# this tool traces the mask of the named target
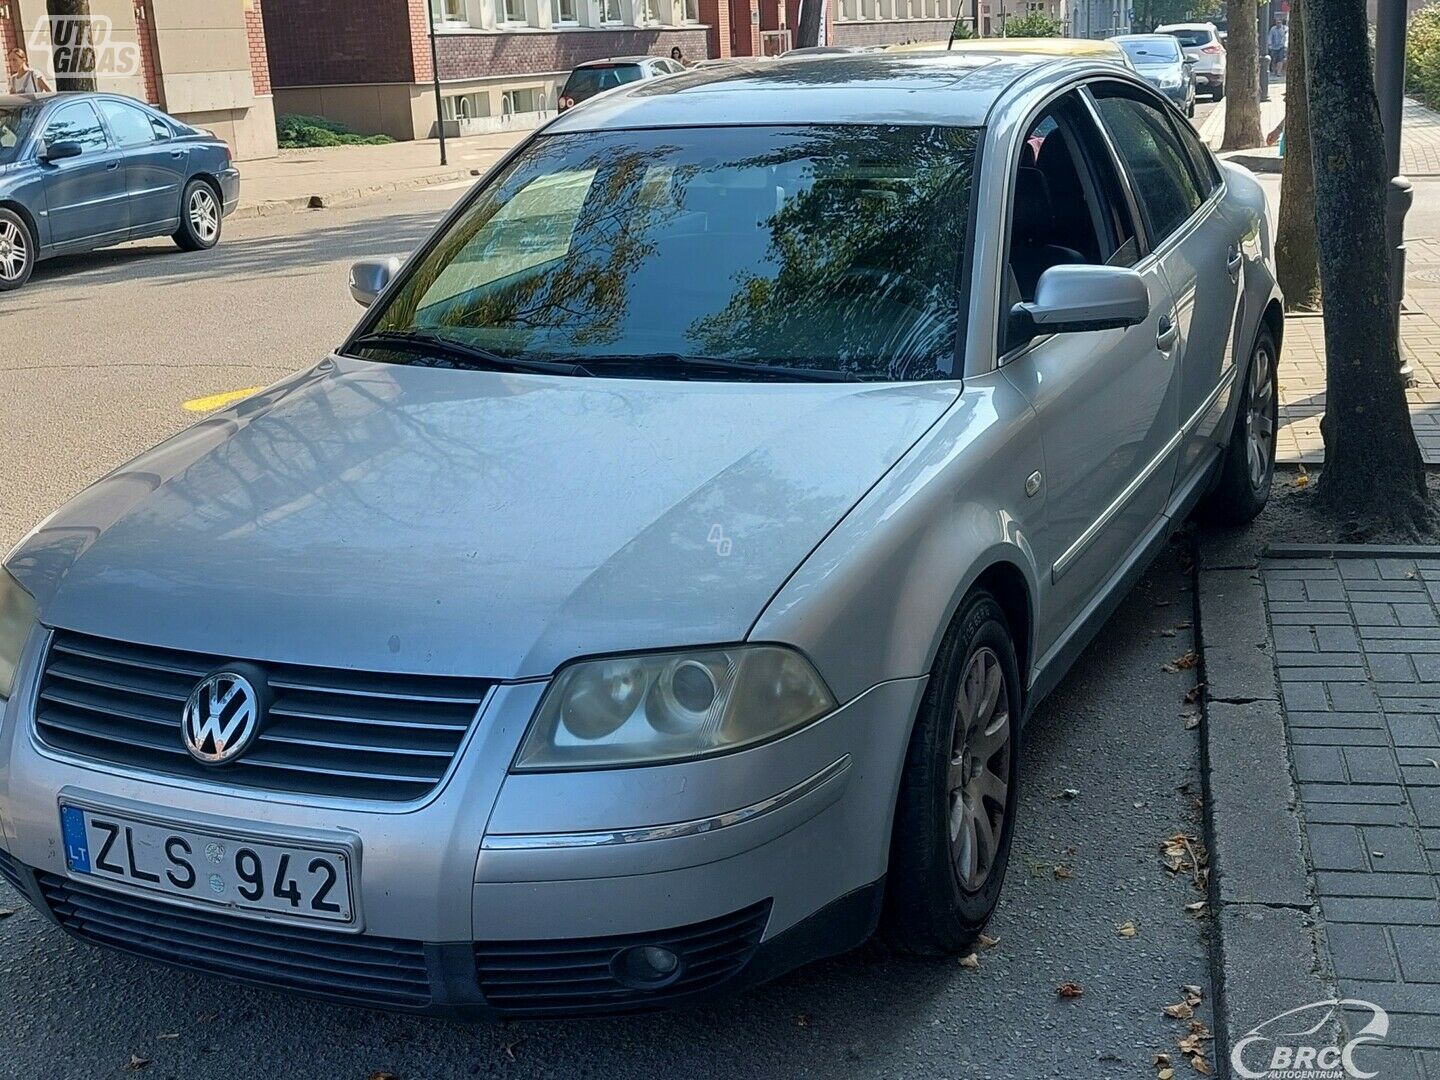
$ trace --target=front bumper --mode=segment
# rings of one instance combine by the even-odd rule
[[[187,781],[79,761],[38,742],[32,719],[46,633],[35,634],[0,729],[0,866],[43,913],[79,937],[128,952],[256,983],[354,1004],[454,1016],[548,1016],[629,1011],[681,1004],[770,977],[800,963],[854,946],[875,927],[900,765],[924,679],[883,682],[818,723],[773,743],[711,760],[658,767],[571,773],[510,774],[508,768],[544,685],[500,685],[485,703],[451,777],[427,800],[400,805],[296,797]],[[279,839],[340,841],[355,851],[355,927],[317,926],[113,886],[68,871],[59,825],[61,798],[218,832],[261,831]],[[659,942],[675,948],[685,975],[664,987],[637,991],[614,978],[609,962],[624,947]]]

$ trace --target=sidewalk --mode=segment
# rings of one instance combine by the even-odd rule
[[[1440,734],[1440,552],[1438,548],[1271,547],[1262,558],[1237,555],[1237,544],[1202,533],[1198,596],[1206,691],[1205,728],[1222,966],[1225,1036],[1230,1044],[1279,1009],[1337,996],[1376,1004],[1390,1013],[1389,1033],[1383,1040],[1358,1052],[1357,1063],[1388,1080],[1440,1077]],[[1263,973],[1246,964],[1247,925],[1258,918],[1285,936],[1281,968]],[[1352,1035],[1369,1014],[1359,1011],[1347,1016]],[[1266,999],[1274,979],[1284,991]]]
[[[277,158],[241,162],[241,199],[234,216],[245,218],[349,202],[377,194],[465,180],[486,170],[529,133],[524,131],[447,140],[449,165],[439,165],[439,143],[428,140],[369,146],[348,146],[281,151]]]

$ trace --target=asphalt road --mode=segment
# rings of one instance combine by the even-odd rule
[[[1188,1027],[1161,1014],[1188,983],[1205,988],[1199,1017],[1210,1020],[1206,920],[1185,910],[1201,897],[1188,876],[1165,869],[1160,847],[1173,833],[1200,835],[1198,734],[1180,716],[1195,672],[1161,670],[1192,648],[1192,595],[1182,547],[1175,544],[1134,592],[1030,727],[1022,764],[1023,806],[1006,892],[978,966],[902,960],[876,944],[701,1012],[611,1021],[466,1026],[331,1007],[159,967],[72,942],[0,885],[0,933],[0,1076],[40,1080],[125,1074],[134,1054],[141,1076],[185,1078],[364,1078],[385,1069],[407,1080],[446,1077],[943,1077],[1089,1080],[1154,1076],[1154,1054],[1171,1052]],[[218,251],[192,256],[153,242],[46,265],[26,291],[0,300],[0,552],[78,487],[195,418],[181,407],[186,400],[267,382],[321,356],[358,313],[346,294],[344,268],[355,257],[403,252],[459,193],[431,191],[343,209],[232,224]],[[1055,990],[1067,981],[1084,989],[1081,997],[1062,999]]]

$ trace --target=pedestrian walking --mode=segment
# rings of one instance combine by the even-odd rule
[[[1278,17],[1273,20],[1268,36],[1267,44],[1271,65],[1271,74],[1277,78],[1283,77],[1288,48],[1288,27]]]
[[[51,87],[41,74],[30,66],[26,52],[17,46],[10,52],[8,66],[11,73],[8,79],[8,90],[10,94],[38,94],[51,92]]]

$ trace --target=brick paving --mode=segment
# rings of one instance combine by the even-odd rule
[[[1364,1064],[1388,1080],[1440,1080],[1440,836],[1440,558],[1270,559],[1260,563],[1276,666],[1324,937],[1341,996],[1373,1001],[1391,1014],[1391,1028],[1383,1050],[1367,1051]]]

